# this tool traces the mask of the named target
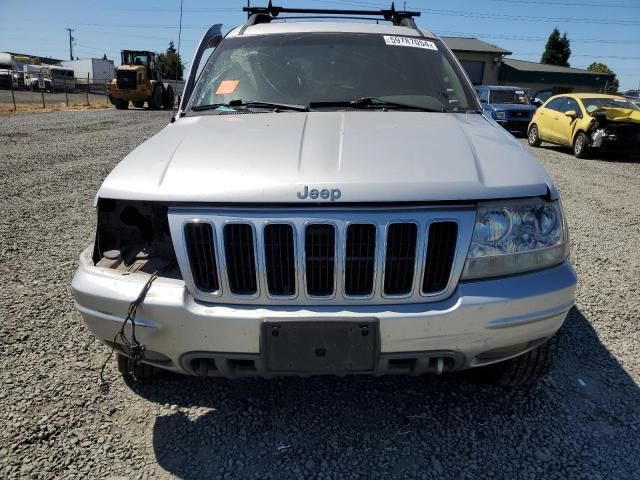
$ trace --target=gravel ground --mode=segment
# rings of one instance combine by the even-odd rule
[[[98,369],[108,351],[89,334],[75,310],[69,286],[78,254],[92,239],[94,225],[93,196],[102,179],[123,155],[168,123],[168,112],[102,110],[7,116],[0,120],[0,314],[0,478],[359,478],[548,478],[637,479],[640,468],[638,441],[640,434],[640,308],[640,161],[577,160],[562,150],[549,147],[533,150],[560,187],[571,230],[573,259],[580,281],[577,304],[563,329],[558,364],[546,381],[530,388],[510,390],[469,385],[452,378],[421,380],[410,378],[331,378],[225,381],[171,376],[152,385],[126,384],[118,378],[113,361],[106,372],[115,381],[109,395],[97,391]],[[278,444],[290,446],[277,453]]]

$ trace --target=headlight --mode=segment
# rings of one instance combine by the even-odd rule
[[[493,113],[496,119],[502,120],[506,119],[506,112],[504,111],[497,111]]]
[[[479,205],[471,244],[461,279],[473,279],[508,275],[546,268],[563,262],[568,255],[569,246],[567,229],[559,202],[548,202],[542,199],[531,199],[496,203],[484,203]]]

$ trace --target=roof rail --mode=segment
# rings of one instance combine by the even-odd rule
[[[396,10],[393,1],[390,9],[372,10],[330,9],[293,8],[273,6],[271,0],[269,0],[267,7],[243,7],[243,11],[247,12],[248,16],[248,20],[239,33],[241,36],[248,27],[261,23],[268,23],[275,19],[281,14],[285,14],[289,13],[311,15],[325,15],[336,16],[336,18],[354,16],[381,16],[386,21],[390,21],[397,26],[405,26],[416,30],[422,35],[420,31],[413,20],[413,17],[417,17],[422,14],[418,11],[404,11]]]

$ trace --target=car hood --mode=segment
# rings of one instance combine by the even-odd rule
[[[479,114],[461,114],[379,111],[355,112],[300,112],[206,115],[178,119],[130,153],[109,175],[98,193],[99,197],[149,201],[242,203],[363,202],[457,201],[544,195],[549,191],[556,195],[551,179],[539,163],[502,129]],[[298,192],[304,192],[305,186],[310,190],[341,189],[341,194],[325,199],[299,199]]]
[[[609,108],[605,107],[597,110],[591,113],[592,116],[603,115],[607,118],[606,119],[612,122],[629,123],[640,123],[640,110],[636,110],[624,108]]]

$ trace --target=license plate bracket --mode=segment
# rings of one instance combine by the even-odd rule
[[[300,321],[268,321],[263,325],[262,336],[262,346],[267,370],[272,373],[326,374],[345,373],[361,373],[372,372],[375,368],[379,350],[379,325],[377,319],[367,319],[359,321],[326,321],[322,320]]]

